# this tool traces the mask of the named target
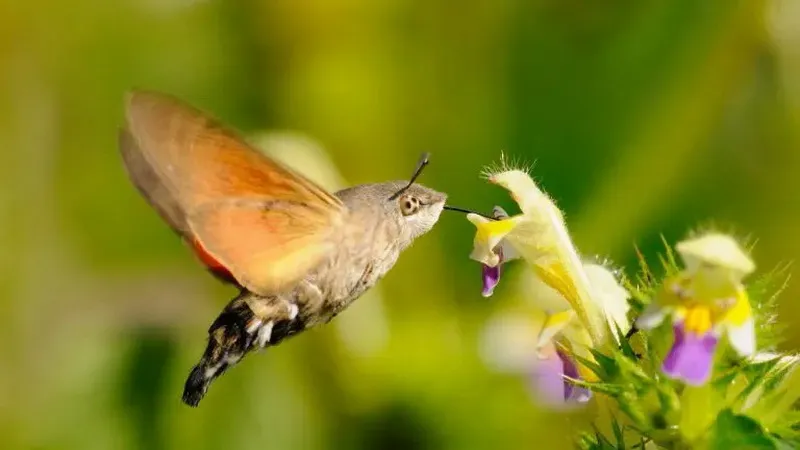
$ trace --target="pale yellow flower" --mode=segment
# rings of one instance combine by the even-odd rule
[[[516,320],[504,319],[505,328],[496,324],[491,326],[487,345],[490,364],[499,367],[525,366],[541,395],[549,400],[578,401],[588,399],[588,391],[564,383],[563,376],[593,380],[593,374],[577,362],[576,356],[592,360],[591,349],[612,343],[615,329],[627,330],[628,293],[610,270],[602,265],[583,261],[571,240],[562,213],[548,196],[542,192],[526,172],[512,169],[491,174],[487,180],[507,189],[520,208],[521,213],[510,217],[501,209],[495,207],[494,220],[472,213],[467,217],[477,228],[471,258],[483,264],[484,296],[492,295],[495,286],[499,281],[503,264],[514,259],[521,259],[532,269],[523,278],[525,285],[520,289],[521,295],[530,298],[533,307]],[[528,358],[516,365],[508,360],[515,358]],[[530,341],[535,335],[535,345]]]
[[[658,325],[668,316],[672,317],[675,339],[673,346],[663,364],[663,370],[667,375],[694,385],[702,385],[710,379],[715,351],[720,337],[726,335],[733,349],[743,357],[752,356],[756,349],[754,321],[748,295],[742,282],[743,278],[754,271],[755,265],[732,237],[718,233],[710,233],[678,243],[676,249],[684,262],[686,268],[676,276],[666,281],[661,292],[645,310],[636,322],[637,327],[644,330],[651,329]]]
[[[589,335],[592,342],[600,343],[607,331],[606,320],[610,308],[602,303],[602,295],[593,295],[586,270],[568,232],[561,212],[550,198],[542,192],[526,172],[519,170],[507,170],[489,175],[488,181],[506,188],[522,210],[520,214],[498,220],[491,220],[476,214],[471,214],[467,217],[477,228],[471,258],[484,264],[484,295],[491,295],[494,285],[498,282],[502,263],[520,257],[530,266],[535,277],[560,294],[567,303],[564,309],[566,316],[574,313]],[[622,307],[627,312],[627,303]],[[613,315],[620,316],[617,310]]]

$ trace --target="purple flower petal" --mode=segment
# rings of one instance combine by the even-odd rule
[[[573,385],[569,380],[563,380],[565,386],[564,391],[564,400],[569,401],[571,400],[580,403],[586,403],[591,397],[591,391],[585,388]],[[558,355],[563,363],[563,375],[572,379],[578,380],[581,379],[577,366],[570,356],[558,349]]]
[[[683,380],[686,384],[697,386],[705,384],[710,378],[714,354],[719,339],[712,334],[697,335],[693,333],[686,333],[681,323],[674,325],[674,343],[662,366],[664,373],[671,378]]]
[[[501,273],[501,267],[505,261],[503,247],[498,245],[495,250],[499,259],[498,263],[495,267],[491,267],[484,264],[482,270],[483,286],[482,293],[483,297],[490,297],[493,293],[495,288],[499,282]]]
[[[568,404],[584,403],[592,397],[590,391],[584,388],[574,386],[570,381],[566,380],[564,376],[574,379],[580,379],[577,366],[569,355],[559,350],[545,357],[540,359],[531,372],[531,376],[537,399],[550,406],[564,406]]]
[[[566,385],[563,377],[564,371],[564,365],[562,359],[554,352],[547,357],[539,359],[531,372],[531,378],[533,382],[533,387],[536,395],[536,399],[547,405],[555,406],[564,404],[566,397]]]
[[[483,284],[482,295],[485,297],[490,297],[493,293],[494,289],[499,282],[500,276],[500,264],[494,267],[490,267],[486,265],[482,265],[482,274]]]

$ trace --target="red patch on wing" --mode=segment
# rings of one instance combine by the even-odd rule
[[[189,241],[195,253],[204,265],[216,276],[225,281],[233,283],[238,285],[238,283],[229,270],[221,263],[212,256],[202,245],[196,238]]]

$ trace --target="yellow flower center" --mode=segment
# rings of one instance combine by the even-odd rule
[[[712,328],[711,312],[707,307],[699,305],[695,305],[697,306],[687,307],[684,322],[684,330],[687,332],[691,332],[697,335],[702,335]]]

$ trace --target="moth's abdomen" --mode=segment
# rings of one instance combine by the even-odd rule
[[[205,395],[211,383],[253,350],[276,345],[284,339],[305,329],[306,318],[298,313],[297,307],[282,301],[276,297],[266,298],[244,291],[230,302],[208,329],[208,343],[202,358],[192,370],[185,383],[183,401],[190,406],[197,406]],[[261,304],[264,308],[251,308],[250,304]]]

